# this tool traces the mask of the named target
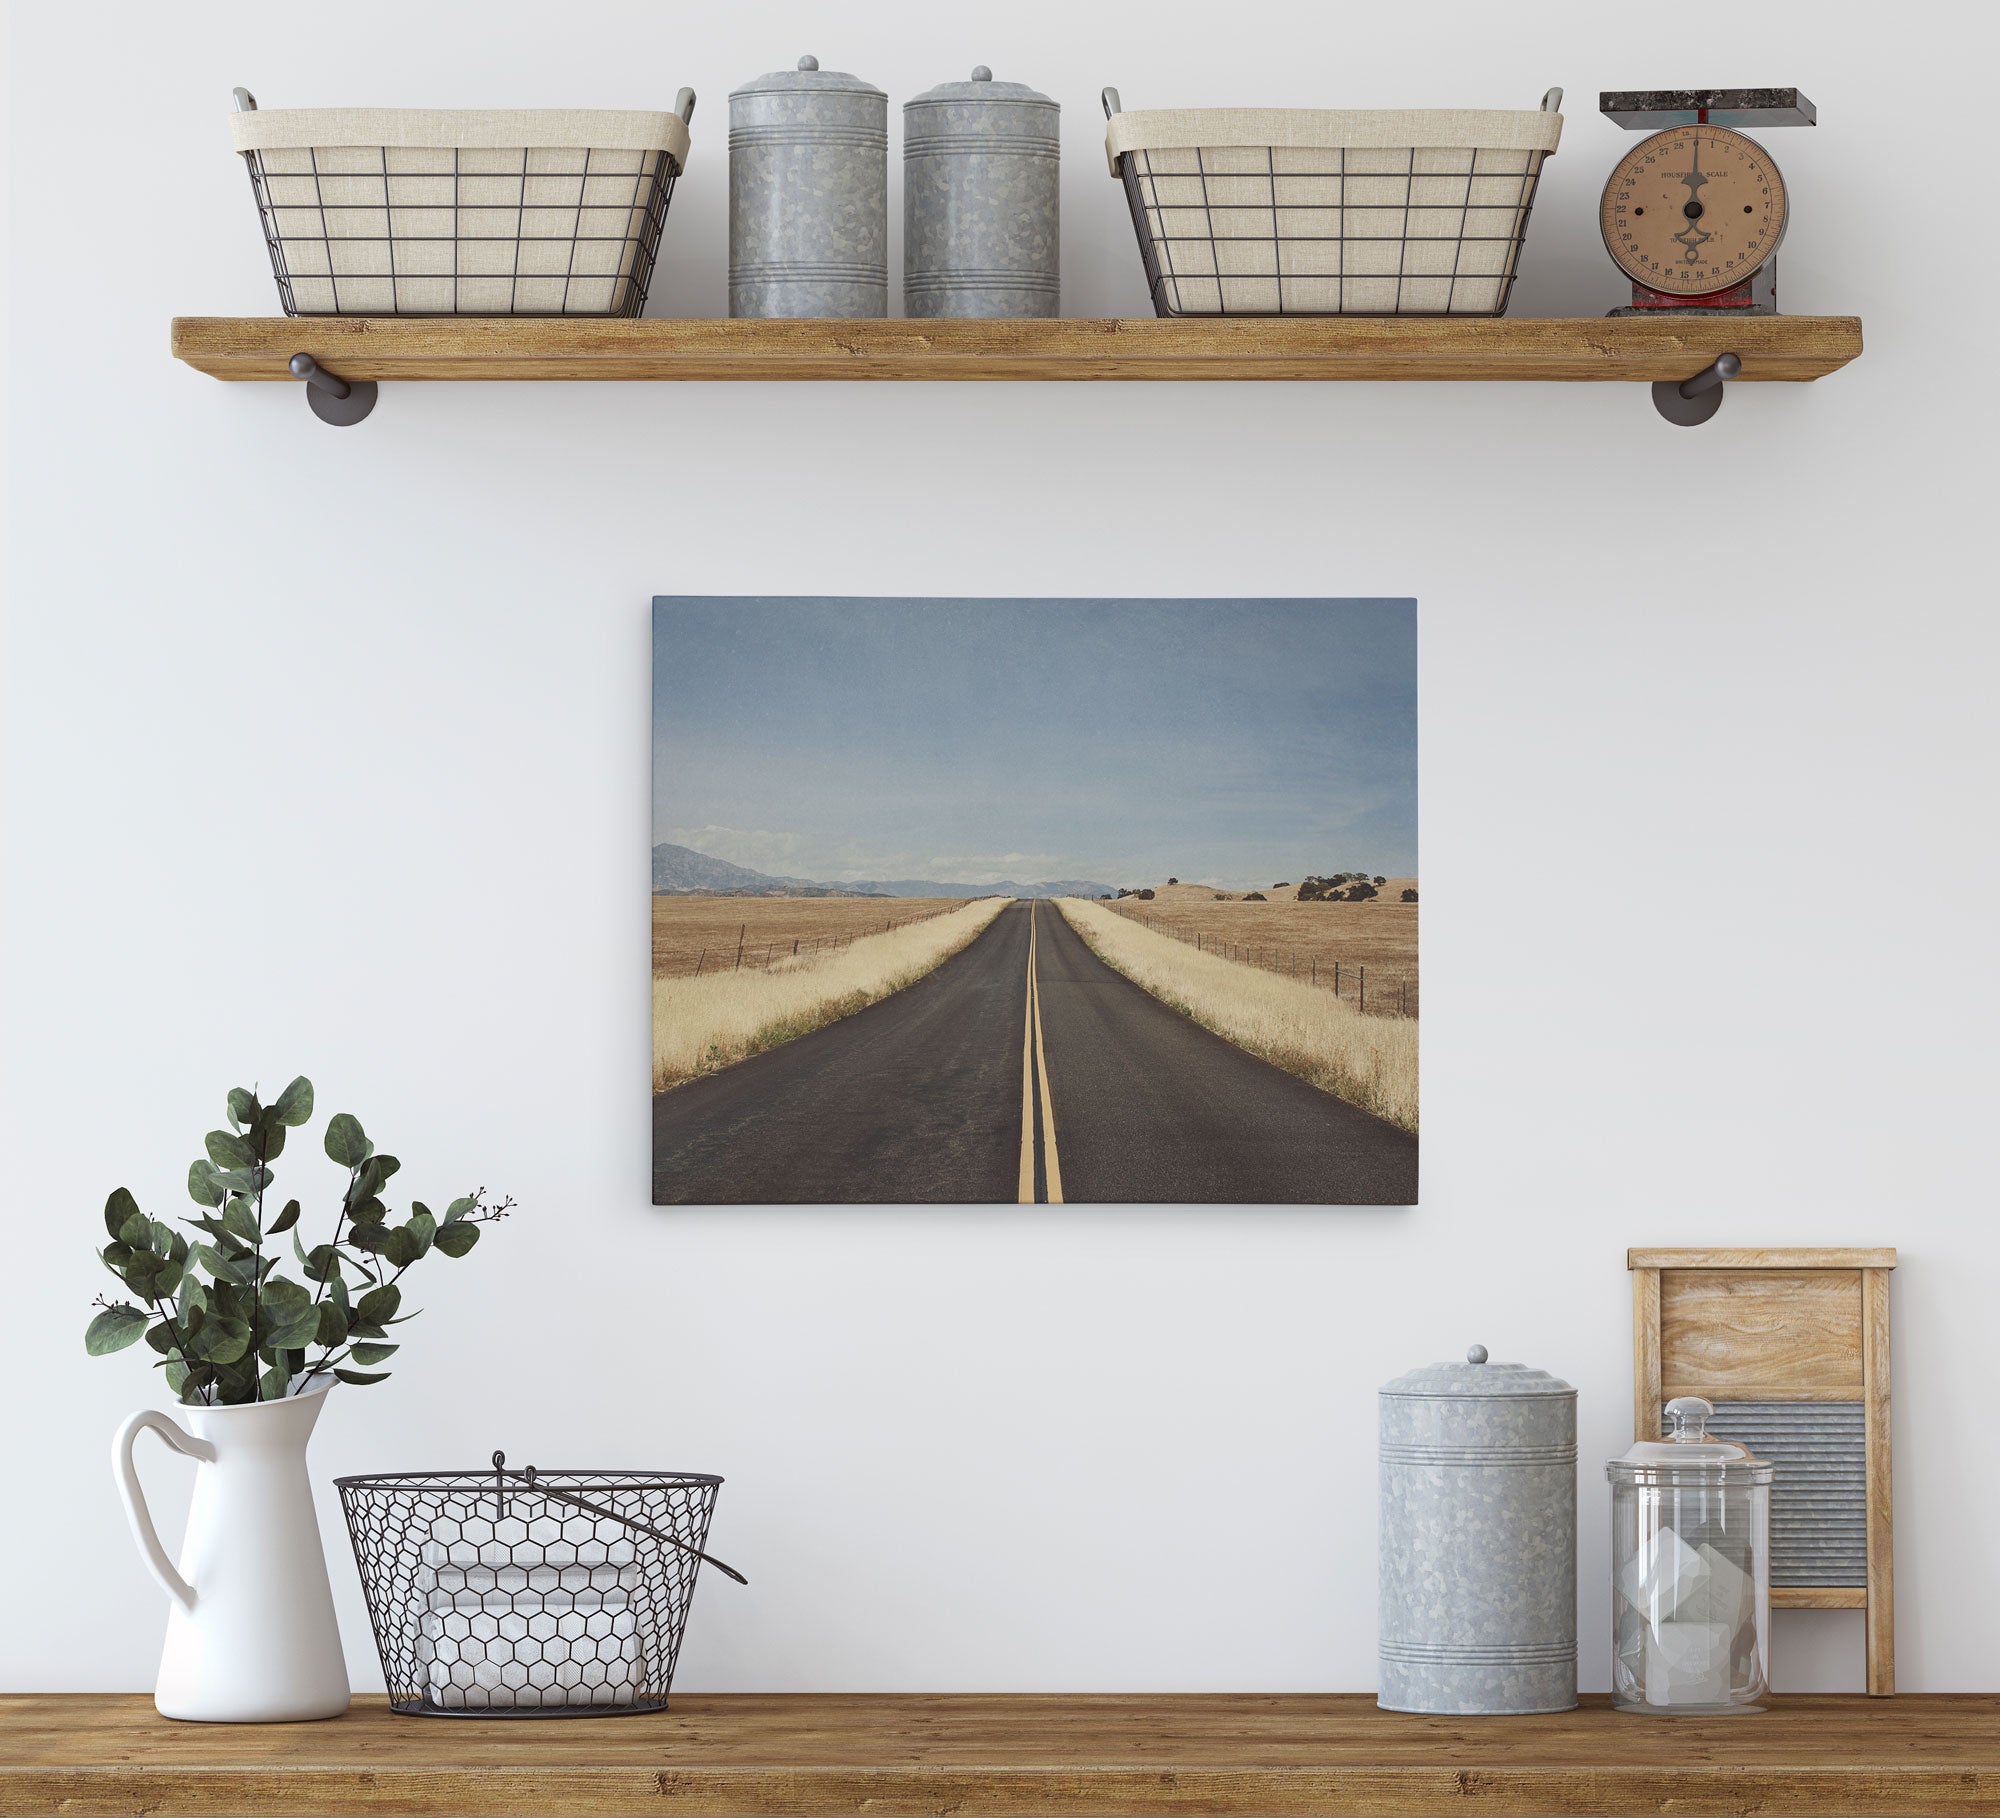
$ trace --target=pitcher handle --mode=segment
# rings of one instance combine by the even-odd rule
[[[203,1462],[213,1462],[217,1454],[213,1445],[186,1432],[177,1422],[163,1413],[151,1409],[135,1412],[120,1427],[113,1441],[114,1474],[138,1547],[155,1580],[185,1609],[193,1611],[197,1593],[178,1571],[159,1540],[135,1469],[133,1452],[136,1439],[143,1430],[153,1430],[174,1450]]]

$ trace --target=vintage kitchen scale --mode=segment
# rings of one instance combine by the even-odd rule
[[[1796,88],[1603,92],[1599,111],[1631,131],[1655,129],[1618,162],[1605,185],[1599,209],[1604,245],[1632,285],[1632,303],[1611,312],[1614,316],[1776,314],[1776,255],[1788,222],[1788,195],[1781,173],[1767,150],[1740,128],[1813,125],[1817,110]],[[1669,420],[1686,426],[1706,421],[1721,406],[1722,382],[1741,371],[1737,356],[1725,355],[1701,375],[1683,384],[1654,384],[1654,402]]]

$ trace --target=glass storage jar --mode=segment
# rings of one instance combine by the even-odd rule
[[[1666,1404],[1667,1438],[1641,1441],[1605,1467],[1612,1487],[1613,1701],[1623,1709],[1716,1714],[1762,1709],[1769,1687],[1769,1490],[1773,1467],[1740,1444],[1709,1437],[1704,1428],[1713,1406],[1698,1397],[1681,1397]]]

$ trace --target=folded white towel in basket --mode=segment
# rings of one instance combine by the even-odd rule
[[[416,1652],[430,1698],[445,1708],[468,1710],[632,1703],[644,1685],[644,1655],[634,1603],[640,1580],[634,1549],[628,1541],[520,1546],[427,1543],[416,1587],[425,1599]]]

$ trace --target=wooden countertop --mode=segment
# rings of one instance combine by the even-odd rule
[[[596,1721],[395,1718],[379,1699],[361,1699],[344,1719],[309,1725],[211,1726],[166,1722],[143,1696],[0,1697],[0,1813],[89,1818],[340,1818],[402,1814],[567,1818],[669,1813],[681,1818],[947,1818],[1056,1814],[1138,1818],[1159,1814],[1555,1814],[1794,1815],[1799,1818],[1941,1818],[2000,1813],[2000,1696],[1788,1697],[1767,1713],[1712,1720],[1617,1714],[1596,1698],[1574,1713],[1530,1718],[1442,1719],[1383,1714],[1368,1696],[679,1696],[666,1714]]]

